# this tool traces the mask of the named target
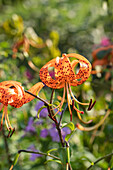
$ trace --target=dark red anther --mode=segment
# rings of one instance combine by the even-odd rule
[[[10,136],[11,128],[9,128],[9,132],[7,136],[8,139]]]
[[[90,101],[89,106],[87,110],[90,111],[94,106],[96,102],[96,99],[92,105],[92,99],[90,99]]]
[[[87,110],[89,111],[92,103],[92,99],[90,99],[90,101],[89,106]]]
[[[72,100],[72,112],[74,109],[74,100]]]
[[[10,137],[12,136],[15,131],[15,128],[13,128],[12,133],[11,132]]]
[[[7,136],[7,138],[11,137],[13,134],[15,130],[15,129],[14,127],[11,133],[11,128],[9,126],[9,132]]]

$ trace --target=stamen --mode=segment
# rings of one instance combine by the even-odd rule
[[[92,99],[90,99],[90,101],[89,106],[87,110],[90,111],[94,106],[96,102],[96,99],[92,105]]]
[[[8,132],[7,138],[11,137],[13,134],[15,130],[15,128],[12,129],[12,133],[11,130],[11,128],[9,126],[9,134]]]
[[[10,137],[11,129],[9,126],[9,132],[7,136],[8,139]]]
[[[5,112],[5,123],[8,131],[9,131],[9,127],[8,124],[7,120],[6,116],[7,117]]]
[[[84,114],[84,111],[82,111],[78,110],[74,105],[74,109],[78,112],[82,114]]]
[[[7,120],[8,124],[12,131],[14,128],[11,126],[8,115],[7,113]]]
[[[78,117],[81,122],[85,124],[88,124],[92,122],[92,120],[90,120],[87,122],[83,121],[78,111],[77,113]]]
[[[69,88],[71,95],[75,101],[79,104],[84,105],[89,105],[89,103],[83,103],[78,101],[75,97],[71,89],[71,87],[69,83]]]
[[[12,136],[15,131],[15,128],[13,128],[12,133],[11,132],[10,137]]]
[[[70,101],[71,103],[72,105],[72,102],[69,100],[71,100],[71,99],[68,88],[68,84],[66,82],[67,95],[68,106],[70,114],[70,121],[72,121],[72,112],[70,106]]]
[[[110,109],[108,109],[105,115],[101,121],[100,119],[100,122],[95,125],[91,127],[83,127],[81,124],[77,123],[76,126],[77,128],[83,131],[91,131],[99,128],[99,126],[101,126],[104,122],[106,118],[107,118],[110,113]]]
[[[57,114],[61,109],[65,100],[65,84],[64,87],[63,96],[60,104],[54,108],[52,109],[55,109],[59,107],[58,112],[57,110]],[[56,116],[56,113],[55,114]]]
[[[72,98],[72,112],[74,109],[74,100]]]
[[[58,106],[54,108],[54,109],[58,107],[59,107],[58,111],[55,113],[53,117],[56,116],[56,115],[61,109],[65,100],[65,84],[64,86],[63,97],[61,102],[60,105],[59,103],[60,107]]]

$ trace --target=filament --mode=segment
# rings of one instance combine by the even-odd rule
[[[70,118],[72,122],[72,112],[70,107],[70,103],[71,105],[72,103],[69,92],[67,83],[66,82],[67,95],[68,106],[70,114]]]
[[[92,122],[92,120],[90,120],[87,122],[83,121],[80,114],[79,113],[78,111],[77,113],[78,117],[81,122],[85,124],[88,124]]]
[[[74,105],[74,109],[79,113],[84,114],[84,111],[82,111],[78,110]]]
[[[63,97],[60,104],[58,106],[53,109],[55,109],[59,107],[58,111],[54,115],[53,117],[61,110],[62,107],[65,99],[65,91],[67,90],[65,89],[65,85],[64,85]],[[60,107],[59,107],[60,106]]]
[[[1,129],[2,127],[4,115],[5,114],[3,109],[3,112],[1,120]]]
[[[55,107],[52,109],[55,109],[59,107],[59,111],[63,105],[63,104],[65,100],[65,90],[66,92],[65,88],[65,84],[64,86],[63,97],[62,96],[61,103],[57,106],[52,105]]]
[[[80,102],[75,98],[71,89],[71,87],[69,83],[69,88],[71,95],[75,101],[79,104],[84,105],[89,105],[89,103],[84,103]]]
[[[107,118],[110,113],[110,109],[108,109],[107,113],[105,115],[101,121],[100,119],[100,122],[95,125],[91,127],[83,127],[81,124],[77,123],[77,125],[76,125],[78,129],[82,130],[83,131],[91,131],[95,129],[98,129],[100,125],[101,126],[104,122],[106,118]]]

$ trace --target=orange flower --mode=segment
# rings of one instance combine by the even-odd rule
[[[107,45],[109,46],[101,47],[96,49],[92,52],[93,60],[94,60],[92,64],[92,65],[94,69],[96,65],[103,65],[101,66],[113,65],[113,45]]]
[[[24,89],[20,82],[12,81],[5,81],[0,83],[0,103],[1,101],[0,110],[1,111],[3,107],[4,107],[4,108],[1,121],[1,127],[2,129],[3,120],[5,115],[5,123],[8,130],[10,132],[11,130],[14,131],[14,127],[13,129],[10,123],[7,111],[7,108],[8,104],[9,104],[14,107],[17,108],[21,107],[24,104],[29,102],[35,98],[29,94],[24,92]],[[36,94],[37,91],[39,94],[39,92],[44,85],[42,85],[44,84],[40,82],[36,84],[30,89],[28,91],[34,94]]]
[[[70,106],[70,105],[74,105],[73,104],[72,100],[76,101],[78,104],[85,105],[89,105],[89,106],[88,110],[90,110],[92,107],[92,101],[90,103],[82,103],[77,100],[74,95],[71,89],[71,86],[76,86],[80,85],[85,81],[87,80],[91,73],[92,66],[91,65],[89,61],[84,57],[78,54],[70,53],[72,54],[63,54],[61,58],[57,57],[58,58],[53,59],[43,66],[40,71],[40,78],[44,84],[45,83],[48,87],[55,89],[57,89],[64,88],[63,97],[59,106],[59,111],[63,105],[65,98],[65,93],[67,90],[67,97],[68,105],[70,113],[71,119],[72,121],[72,112]],[[83,122],[79,113],[83,113],[82,114],[85,112],[79,110],[74,106],[73,106],[74,108],[77,112],[79,119]],[[78,73],[76,74],[74,73],[74,69],[78,63],[80,64],[80,68]],[[54,76],[51,76],[48,70],[52,68],[54,68]],[[71,57],[76,59],[71,62],[69,59]],[[57,111],[56,115],[58,113]]]

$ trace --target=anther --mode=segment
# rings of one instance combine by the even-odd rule
[[[15,127],[14,127],[10,135],[10,138],[12,136],[15,131]]]
[[[87,110],[90,111],[94,106],[96,102],[96,99],[92,105],[92,99],[90,99],[90,101],[89,106]]]
[[[8,139],[10,137],[11,129],[9,126],[9,132],[7,136]]]
[[[74,100],[72,100],[72,112],[74,109]]]

